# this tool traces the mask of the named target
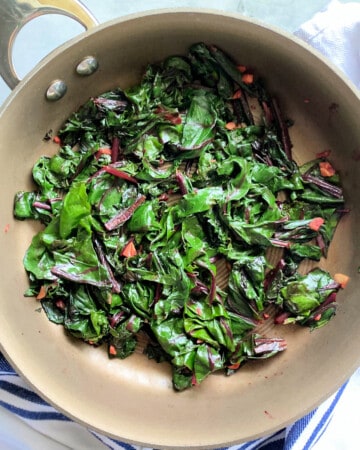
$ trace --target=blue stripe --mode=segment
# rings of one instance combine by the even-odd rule
[[[113,450],[113,448],[106,444],[101,438],[101,437],[94,432],[89,429],[88,431],[98,440],[103,444],[107,446],[109,449]]]
[[[115,447],[111,446],[103,440],[101,435],[99,435],[96,433],[89,430],[93,436],[97,439],[103,444],[107,446],[110,450],[118,450],[116,449],[120,446],[122,449],[127,450],[135,450],[137,449],[133,446],[129,444],[127,444],[123,442],[117,441],[108,437],[105,438],[117,444],[117,446]]]
[[[116,444],[125,450],[136,450],[136,446],[135,448],[133,445],[122,442],[111,438],[108,438],[108,439]],[[116,448],[114,447],[108,447],[111,448],[112,450]]]
[[[117,440],[114,439],[107,436],[103,436],[89,430],[92,434],[96,438],[110,449],[113,450],[117,450],[119,446],[124,450],[136,450],[136,447],[130,444]],[[107,439],[107,440],[112,442],[116,444],[116,448],[110,445],[101,438],[103,437]]]
[[[272,440],[277,441],[277,442],[281,440],[282,444],[283,442],[285,437],[281,437],[277,439],[276,439],[278,435],[285,434],[285,429],[282,429],[277,432],[267,437],[253,440],[242,444],[235,448],[238,450],[245,450],[251,448],[258,450],[260,450],[265,449],[267,445],[270,445]],[[227,447],[225,447],[220,448],[215,449],[217,450],[226,450],[229,448]],[[274,450],[278,448],[282,450],[283,449],[283,445],[280,446],[282,447],[274,447]],[[267,450],[271,449],[267,446]]]
[[[261,442],[261,440],[257,439],[258,440],[253,440],[243,444],[237,448],[240,450],[240,449],[243,450],[247,449],[255,444],[259,442]]]
[[[52,420],[67,421],[71,420],[60,413],[56,412],[47,412],[29,411],[15,406],[1,400],[0,401],[0,406],[2,406],[11,412],[16,414],[21,417],[25,419],[38,420]]]
[[[318,437],[318,435],[322,428],[324,427],[324,429],[321,434],[325,431],[326,427],[329,422],[327,423],[325,427],[324,426],[324,421],[325,421],[329,418],[335,407],[345,388],[347,384],[347,381],[337,392],[335,397],[330,406],[327,410],[323,416],[322,420],[320,421],[314,430],[307,442],[304,448],[304,450],[310,450],[311,446],[314,444],[314,440],[316,441]]]
[[[259,450],[283,450],[284,448],[285,438],[281,438],[281,439],[274,441],[268,443],[264,446],[259,447]]]
[[[132,445],[124,443],[126,442],[114,441],[117,445],[121,445],[121,447],[125,450],[136,450],[136,448]]]
[[[257,448],[263,450],[267,449],[268,450],[274,448],[274,450],[279,449],[283,450],[282,449],[284,448],[285,436],[285,429],[282,429],[263,440]],[[274,445],[274,447],[271,446]]]
[[[118,445],[119,445],[125,450],[136,450],[136,448],[134,446],[123,442],[117,441],[113,439],[110,440],[112,441]]]
[[[323,423],[323,427],[320,431],[314,442],[311,445],[312,448],[319,440],[323,435],[327,429],[331,421],[331,416],[324,425]]]
[[[0,351],[0,370],[2,370],[8,373],[15,373],[11,366],[10,365],[4,357]]]
[[[257,440],[253,440],[243,444],[239,449],[244,450],[249,448],[256,444],[259,444],[263,442],[263,440],[261,439],[255,439]]]
[[[4,380],[0,380],[0,389],[1,389],[19,397],[37,404],[44,405],[49,405],[45,401],[40,398],[35,392],[31,391],[30,390],[19,386],[10,382]]]
[[[302,418],[300,419],[290,426],[289,426],[286,440],[284,448],[284,450],[291,450],[293,446],[299,438],[304,430],[305,430],[317,410],[315,409]]]

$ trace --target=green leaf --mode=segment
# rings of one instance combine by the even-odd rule
[[[195,214],[207,211],[215,205],[224,201],[225,197],[225,193],[221,187],[209,187],[196,190],[193,192],[184,195],[177,206],[176,212],[179,218],[186,217]]]
[[[155,230],[161,229],[159,221],[156,215],[159,205],[158,201],[150,201],[144,203],[137,208],[129,221],[127,225],[129,231],[135,233],[143,233]]]
[[[60,212],[59,233],[61,238],[67,238],[71,234],[72,230],[78,226],[82,220],[88,217],[91,213],[91,208],[86,191],[86,185],[82,182],[72,184],[68,194],[64,197],[63,207]]]
[[[201,92],[193,98],[186,117],[181,140],[181,148],[187,150],[200,149],[210,142],[214,137],[214,129],[216,118],[216,114],[211,103],[211,97]]]
[[[334,283],[329,273],[320,269],[315,269],[303,276],[298,276],[296,280],[287,282],[284,287],[280,290],[280,294],[286,308],[293,314],[309,315],[313,309],[317,308],[336,288],[334,288]]]

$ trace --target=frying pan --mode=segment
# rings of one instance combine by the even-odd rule
[[[2,276],[0,290],[0,349],[18,373],[46,400],[72,419],[102,433],[125,441],[158,448],[211,448],[247,441],[274,431],[294,421],[314,408],[344,383],[360,364],[360,313],[359,288],[360,241],[358,227],[360,216],[360,129],[358,122],[360,115],[359,94],[351,83],[322,57],[298,40],[282,32],[235,14],[217,11],[189,9],[152,11],[119,19],[91,29],[67,43],[47,57],[14,89],[0,111],[0,168],[1,172],[0,221],[0,265]],[[310,160],[318,152],[331,148],[331,160],[341,173],[347,207],[352,211],[343,218],[338,228],[327,259],[320,265],[331,273],[341,272],[350,276],[350,283],[338,296],[339,306],[337,315],[327,326],[313,332],[299,327],[266,325],[263,332],[271,336],[284,337],[288,343],[287,351],[268,361],[249,363],[231,377],[212,375],[200,386],[181,393],[172,391],[170,367],[150,361],[139,351],[124,361],[108,359],[105,349],[91,347],[66,336],[62,328],[49,322],[36,300],[22,297],[28,282],[21,260],[37,228],[34,223],[14,221],[12,214],[14,192],[33,188],[30,175],[33,163],[43,154],[54,154],[55,144],[42,140],[49,130],[57,131],[67,117],[90,97],[119,86],[125,88],[139,81],[145,65],[173,54],[184,54],[190,44],[200,41],[215,44],[227,51],[235,60],[253,67],[266,78],[269,90],[277,97],[286,116],[294,119],[291,135],[295,159],[300,162]],[[46,2],[28,0],[17,3],[33,10],[26,20]],[[10,85],[15,83],[10,63],[4,75]],[[46,8],[52,12],[55,5],[73,2],[47,2]],[[82,22],[93,22],[90,14],[82,13]],[[78,66],[88,55],[93,58],[84,65]],[[0,60],[4,67],[4,51]]]

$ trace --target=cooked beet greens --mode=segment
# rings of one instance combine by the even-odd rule
[[[326,254],[338,222],[345,212],[343,195],[338,176],[323,154],[300,168],[292,158],[288,126],[275,99],[267,92],[264,83],[244,68],[236,66],[229,57],[218,48],[200,43],[192,46],[187,57],[173,56],[160,63],[148,67],[140,84],[126,90],[117,89],[90,100],[68,119],[59,133],[60,148],[56,156],[39,158],[32,171],[37,188],[34,192],[20,192],[16,195],[14,213],[17,219],[36,219],[46,226],[33,239],[23,261],[31,283],[26,296],[37,296],[50,320],[65,327],[70,334],[93,345],[107,344],[110,357],[125,358],[135,350],[137,334],[141,331],[149,335],[148,357],[172,363],[174,388],[180,390],[198,384],[212,372],[223,368],[229,375],[248,359],[267,358],[286,348],[283,339],[260,337],[255,327],[267,314],[263,310],[270,304],[277,308],[275,323],[294,323],[317,328],[327,323],[336,311],[336,293],[340,287],[327,272],[317,268],[304,276],[298,272],[299,265],[305,258],[317,261]],[[220,288],[217,283],[218,264],[225,261],[229,269],[228,286]],[[271,247],[279,247],[283,252],[278,264],[271,268],[266,256]],[[255,99],[261,111],[261,118],[256,120],[251,105]]]

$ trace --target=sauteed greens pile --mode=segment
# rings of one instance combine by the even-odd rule
[[[59,144],[59,152],[52,157],[42,156],[32,168],[36,191],[16,193],[14,212],[16,219],[38,219],[45,227],[35,236],[23,260],[31,284],[25,295],[36,296],[51,321],[62,325],[72,335],[94,345],[107,344],[109,356],[123,358],[134,352],[139,331],[150,337],[145,353],[159,361],[168,361],[172,364],[174,389],[179,390],[198,384],[213,372],[223,368],[228,375],[250,359],[267,358],[286,348],[284,339],[259,336],[256,326],[270,315],[265,308],[275,309],[275,323],[292,323],[317,328],[327,323],[336,311],[336,293],[342,285],[319,267],[303,275],[297,269],[304,259],[318,261],[325,256],[339,219],[346,212],[338,175],[328,161],[326,152],[301,167],[292,159],[288,127],[292,124],[283,118],[277,102],[266,89],[264,83],[245,67],[236,65],[220,48],[199,43],[190,47],[187,57],[173,56],[147,68],[140,84],[125,90],[117,89],[90,100],[69,118],[54,140]],[[276,264],[270,265],[266,254],[278,247],[281,256]]]

